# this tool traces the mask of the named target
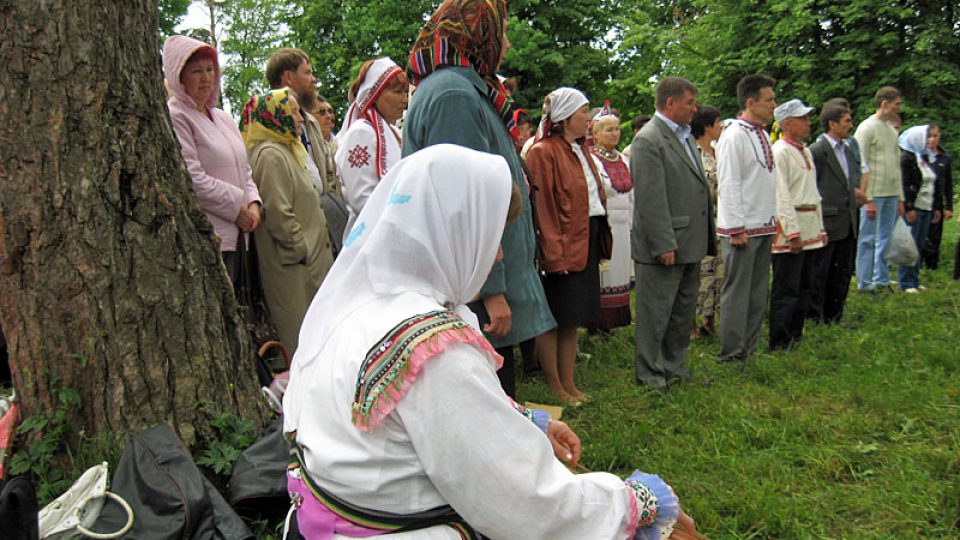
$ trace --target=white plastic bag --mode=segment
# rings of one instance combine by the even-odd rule
[[[119,538],[129,530],[133,523],[132,510],[125,500],[107,490],[108,463],[104,462],[89,469],[62,495],[39,512],[39,535],[42,540],[61,540],[85,537],[99,539],[108,539]],[[119,531],[111,533],[97,533],[87,530],[98,518],[106,498],[116,500],[127,512],[128,520],[125,526]]]
[[[917,263],[919,256],[918,249],[912,235],[910,228],[903,218],[897,218],[891,239],[884,256],[885,263],[901,266],[912,266]]]

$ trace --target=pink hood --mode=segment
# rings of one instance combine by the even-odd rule
[[[173,97],[183,102],[193,109],[195,105],[193,100],[186,92],[180,81],[180,74],[183,68],[192,55],[200,49],[207,48],[213,51],[214,58],[216,58],[216,50],[211,46],[198,40],[183,35],[173,35],[165,40],[163,48],[163,61],[164,75],[168,86]],[[217,107],[221,86],[221,70],[218,61],[215,61],[216,77],[213,91],[207,103],[208,107]]]

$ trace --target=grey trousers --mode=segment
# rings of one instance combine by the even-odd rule
[[[726,273],[721,295],[720,323],[721,350],[718,356],[719,361],[743,361],[755,351],[759,341],[768,298],[772,236],[749,237],[746,247],[736,248],[730,245],[729,237],[721,237],[722,246],[721,250]]]
[[[675,377],[686,379],[691,375],[684,362],[689,350],[690,332],[694,324],[700,277],[699,262],[668,267],[657,264],[635,264],[636,290],[636,378],[638,383],[657,388],[665,386],[668,379]]]

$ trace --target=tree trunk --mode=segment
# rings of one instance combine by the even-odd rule
[[[83,403],[71,418],[89,434],[105,431],[124,433],[164,421],[172,423],[188,444],[210,432],[209,418],[224,412],[258,420],[263,414],[245,332],[212,229],[201,210],[168,120],[157,44],[157,0],[0,0],[0,139],[0,321],[8,343],[14,384],[26,415],[57,409],[56,389],[72,388],[80,394]]]

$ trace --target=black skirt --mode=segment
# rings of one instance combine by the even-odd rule
[[[599,244],[600,224],[605,216],[590,217],[589,232],[589,247],[586,267],[581,271],[564,274],[554,273],[542,276],[542,282],[550,309],[559,326],[574,327],[596,328],[600,320],[600,293]]]

